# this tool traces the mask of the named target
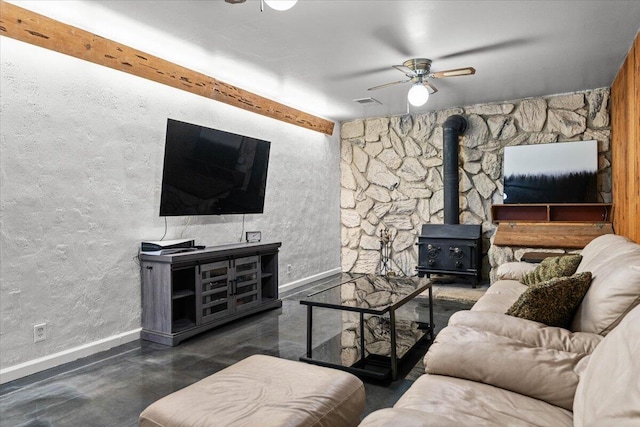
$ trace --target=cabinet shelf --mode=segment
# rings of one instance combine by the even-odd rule
[[[180,318],[182,319],[177,319],[173,321],[173,333],[178,332],[191,328],[195,326],[195,324],[191,319],[185,318]]]
[[[611,222],[613,205],[608,203],[597,203],[595,204],[504,204],[492,205],[491,210],[492,220],[497,223],[504,222],[574,222],[578,223],[587,222]]]
[[[173,292],[172,297],[173,300],[179,299],[195,295],[195,291],[191,290],[179,290]]]
[[[510,204],[492,205],[491,212],[493,222],[499,224],[493,243],[499,246],[516,246],[577,249],[582,248],[593,239],[601,235],[613,233],[612,218],[613,205],[609,203],[586,203],[584,204]]]

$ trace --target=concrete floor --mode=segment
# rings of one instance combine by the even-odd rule
[[[136,426],[139,414],[145,407],[162,397],[206,377],[252,354],[266,354],[296,361],[306,351],[306,308],[298,302],[310,292],[324,286],[328,282],[319,282],[282,296],[283,307],[233,322],[185,341],[175,348],[144,341],[138,341],[0,386],[0,426],[93,426]],[[366,402],[365,415],[376,409],[392,406],[417,377],[423,373],[421,356],[411,370],[406,369],[398,380],[381,384],[365,382]],[[449,290],[438,291],[444,296],[434,301],[434,321],[436,333],[445,326],[451,313],[471,307],[469,301],[477,298],[467,285],[460,287],[452,285]],[[320,325],[321,320],[314,314],[314,320]],[[452,291],[455,297],[446,297]],[[464,297],[457,299],[461,291]]]

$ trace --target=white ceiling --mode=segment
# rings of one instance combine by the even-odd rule
[[[406,95],[409,83],[367,92],[368,87],[404,79],[404,75],[390,66],[410,58],[425,57],[433,60],[432,71],[471,66],[477,70],[476,75],[431,80],[439,90],[424,107],[410,109],[416,112],[592,89],[611,85],[640,27],[640,1],[548,1],[302,0],[290,11],[278,12],[268,8],[262,13],[257,0],[235,5],[219,0],[128,0],[94,0],[90,2],[61,2],[47,9],[43,2],[17,4],[45,14],[202,72],[219,79],[307,112],[338,121],[358,118],[403,114],[407,112]],[[384,105],[366,107],[352,101],[371,96]]]

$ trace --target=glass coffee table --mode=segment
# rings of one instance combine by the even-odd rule
[[[392,277],[344,273],[326,288],[303,298],[300,303],[307,306],[307,352],[299,359],[309,363],[341,369],[365,377],[381,380],[396,380],[399,370],[406,361],[415,359],[415,351],[428,340],[433,340],[433,305],[431,281],[425,278]]]

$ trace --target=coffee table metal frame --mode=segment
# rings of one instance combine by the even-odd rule
[[[416,346],[427,338],[433,342],[434,336],[432,281],[423,279],[424,283],[408,294],[403,296],[393,303],[377,309],[356,307],[309,300],[301,300],[300,303],[307,306],[307,323],[306,356],[299,357],[301,361],[318,365],[340,369],[362,376],[383,380],[390,378],[396,381],[399,365],[396,344],[396,311],[401,307],[428,289],[429,313],[429,324],[421,323],[419,327],[427,332],[406,352],[407,356]],[[313,344],[312,340],[313,320],[313,307],[319,307],[359,313],[360,335],[360,360],[350,367],[325,361],[314,359],[312,355]],[[384,359],[388,359],[389,369],[385,372],[355,366],[365,361],[364,314],[380,315],[389,314],[391,350],[388,358],[384,356],[378,356],[377,365],[384,364]],[[310,294],[308,298],[328,291],[356,280],[367,275],[360,275],[323,290]]]

